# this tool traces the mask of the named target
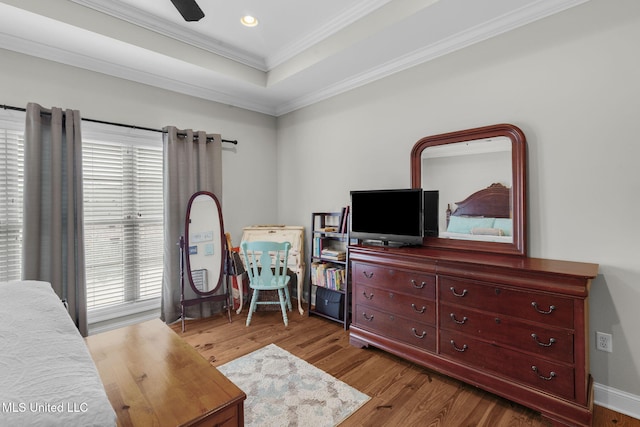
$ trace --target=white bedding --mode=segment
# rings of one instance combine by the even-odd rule
[[[444,232],[440,232],[438,236],[440,238],[446,238],[464,240],[468,240],[488,242],[513,243],[513,236],[507,236],[485,235],[460,233],[448,232]]]
[[[60,300],[53,291],[49,283],[33,281],[0,282],[0,426],[113,426],[117,423],[115,413],[108,399],[99,375],[84,341]]]

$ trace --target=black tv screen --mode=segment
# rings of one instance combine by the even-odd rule
[[[422,243],[423,229],[423,189],[394,189],[392,190],[377,190],[351,191],[351,237],[358,239],[380,241],[386,243],[395,243],[416,245]]]

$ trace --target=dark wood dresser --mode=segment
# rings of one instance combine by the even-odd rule
[[[352,267],[353,305],[350,344],[360,347],[371,345],[536,410],[555,425],[591,426],[593,402],[592,381],[589,372],[588,347],[588,298],[591,280],[597,275],[599,265],[523,257],[426,248],[395,248],[357,245],[349,248]]]

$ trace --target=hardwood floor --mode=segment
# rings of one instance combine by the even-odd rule
[[[516,427],[520,426],[547,427],[548,423],[531,410],[414,364],[374,348],[359,349],[349,344],[348,333],[339,324],[317,317],[290,312],[288,328],[284,326],[280,312],[262,311],[254,314],[250,327],[245,326],[246,310],[239,315],[234,314],[232,324],[223,315],[207,319],[187,321],[185,334],[181,333],[179,321],[171,327],[213,365],[218,366],[271,343],[275,344],[372,397],[370,401],[344,422],[340,426],[401,426],[444,427]],[[601,407],[595,407],[593,427],[640,427],[640,421]]]

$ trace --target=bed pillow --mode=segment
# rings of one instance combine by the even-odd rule
[[[504,232],[502,229],[498,228],[486,228],[476,227],[471,230],[471,234],[476,235],[498,236],[504,236]]]
[[[505,236],[512,236],[512,231],[513,223],[511,218],[496,218],[494,223],[494,227],[502,230]]]
[[[447,230],[448,232],[468,234],[471,234],[472,229],[477,228],[493,228],[494,226],[495,218],[475,217],[451,216]]]

